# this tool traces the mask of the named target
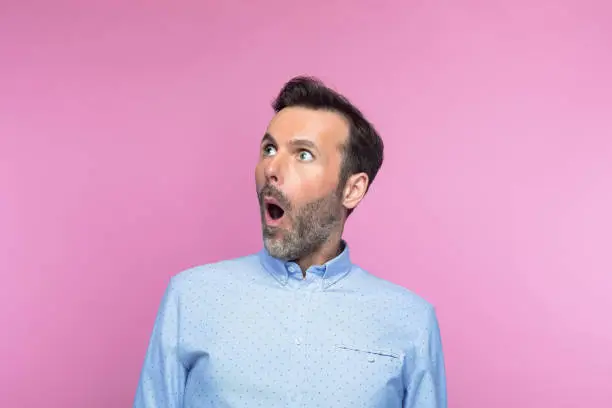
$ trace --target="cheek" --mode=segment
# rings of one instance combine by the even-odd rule
[[[286,183],[284,190],[287,195],[295,205],[300,206],[318,199],[329,194],[330,186],[323,177],[311,174],[309,175],[299,175],[292,179],[292,183]]]
[[[333,177],[330,173],[324,169],[317,170],[319,171],[314,171],[297,174],[296,180],[296,184],[298,184],[303,195],[311,200],[325,196],[337,187],[337,177]]]
[[[261,165],[257,165],[254,172],[257,190],[259,191],[259,190],[265,183],[265,177],[262,166]]]

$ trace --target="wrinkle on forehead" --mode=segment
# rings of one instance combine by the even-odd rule
[[[348,122],[341,114],[327,110],[318,110],[300,107],[292,107],[284,109],[275,115],[268,127],[268,131],[279,143],[286,142],[292,139],[305,139],[310,140],[323,149],[329,148],[332,144],[342,151],[348,139],[349,127]]]

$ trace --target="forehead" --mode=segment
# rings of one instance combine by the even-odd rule
[[[318,110],[301,107],[290,107],[282,110],[275,115],[270,122],[266,131],[276,139],[278,143],[285,143],[295,139],[306,139],[312,142],[321,150],[342,149],[348,139],[349,129],[348,123],[342,115],[333,111],[323,110]]]

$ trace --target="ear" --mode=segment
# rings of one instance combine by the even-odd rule
[[[347,181],[344,187],[342,199],[342,203],[345,208],[350,209],[354,209],[358,205],[365,195],[367,191],[369,182],[369,178],[366,173],[357,173],[350,176]]]

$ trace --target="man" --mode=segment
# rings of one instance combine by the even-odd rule
[[[273,104],[275,113],[262,140],[255,176],[263,229],[264,248],[257,254],[193,268],[171,278],[154,325],[134,403],[136,408],[171,407],[366,407],[441,408],[447,406],[445,372],[438,322],[432,306],[410,291],[374,276],[351,262],[348,245],[342,238],[345,221],[364,197],[383,162],[383,143],[375,129],[347,99],[313,78],[297,77],[286,83]]]

